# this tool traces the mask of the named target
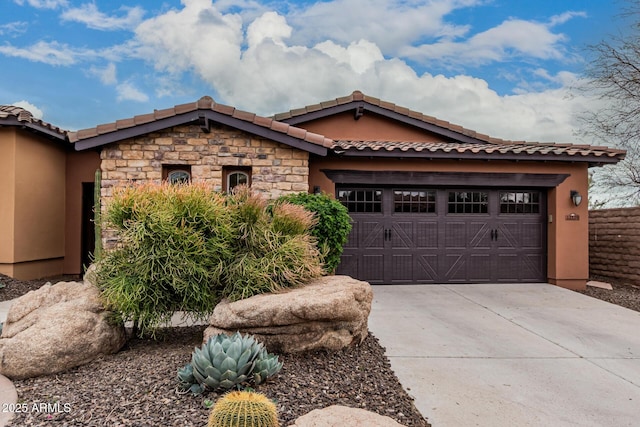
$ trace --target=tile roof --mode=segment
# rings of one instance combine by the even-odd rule
[[[394,113],[459,133],[466,136],[489,142],[497,142],[502,140],[494,138],[446,121],[403,107],[397,105],[393,103],[381,100],[377,98],[366,95],[361,92],[356,90],[349,95],[331,100],[318,103],[274,115],[274,119],[280,121],[286,121],[312,113],[317,113],[324,110],[361,101],[365,103],[388,111]]]
[[[486,144],[470,143],[440,142],[403,142],[338,140],[335,145],[346,152],[375,153],[397,153],[422,154],[422,157],[447,157],[471,155],[477,157],[503,157],[519,155],[530,157],[548,156],[550,160],[554,157],[558,158],[575,157],[578,162],[582,159],[592,162],[600,162],[607,163],[616,162],[624,158],[625,151],[595,146],[570,144],[518,142],[484,143]]]
[[[49,123],[43,121],[34,117],[33,114],[24,108],[12,105],[0,105],[0,125],[4,124],[15,125],[19,124],[62,140],[66,138],[66,131]]]
[[[577,161],[581,157],[599,158],[607,163],[615,163],[625,158],[626,151],[602,146],[577,145],[566,143],[548,143],[506,140],[489,136],[437,118],[366,95],[359,91],[354,91],[350,95],[292,110],[274,115],[275,120],[290,122],[298,125],[310,120],[332,114],[331,110],[341,107],[347,108],[351,104],[358,104],[396,119],[403,117],[425,124],[428,130],[442,130],[453,142],[408,142],[372,141],[336,141],[336,145],[342,150],[397,153],[404,153],[412,151],[415,153],[464,154],[478,153],[488,155],[502,155],[506,154],[532,156],[573,156]],[[461,141],[456,141],[456,133]]]
[[[75,143],[84,140],[154,122],[198,111],[211,111],[227,118],[298,139],[308,143],[326,148],[332,148],[335,144],[331,139],[282,122],[277,121],[272,118],[263,117],[222,104],[216,103],[210,96],[204,96],[195,102],[184,104],[161,110],[156,110],[152,113],[141,115],[126,119],[118,120],[112,123],[102,124],[95,127],[68,133],[70,142]]]

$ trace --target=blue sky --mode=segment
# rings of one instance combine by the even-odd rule
[[[208,94],[216,101],[260,114],[267,115],[346,95],[355,90],[501,138],[537,141],[579,142],[576,114],[597,104],[569,90],[579,83],[588,59],[584,47],[621,30],[621,21],[614,18],[625,3],[607,0],[343,0],[323,1],[195,0],[171,1],[0,0],[0,104],[17,104],[28,108],[47,121],[68,130],[80,129],[195,100]]]

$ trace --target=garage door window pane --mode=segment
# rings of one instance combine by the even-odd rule
[[[500,212],[510,214],[536,214],[540,213],[540,192],[500,192]]]
[[[436,195],[435,191],[403,190],[394,190],[394,212],[399,213],[436,213]]]
[[[338,200],[346,207],[350,213],[378,213],[382,212],[382,190],[360,189],[355,189],[351,190],[338,190]]]
[[[488,193],[484,192],[458,191],[460,192],[449,192],[448,199],[448,213],[453,214],[484,214],[488,213]]]

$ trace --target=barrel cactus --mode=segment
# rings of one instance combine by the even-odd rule
[[[251,384],[260,384],[281,370],[282,364],[275,355],[269,354],[262,344],[249,335],[244,336],[238,332],[231,336],[223,334],[213,335],[201,348],[197,348],[193,351],[191,362],[177,372],[177,378],[181,389],[190,391],[195,394],[199,394],[207,390],[230,389],[244,383]]]
[[[234,391],[227,394],[218,401],[212,410],[209,418],[208,427],[278,427],[277,409],[274,403],[263,394],[250,391]]]

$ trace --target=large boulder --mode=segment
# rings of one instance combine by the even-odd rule
[[[379,427],[402,427],[402,425],[389,417],[380,415],[363,409],[347,407],[338,405],[334,405],[323,409],[316,409],[298,418],[291,427],[331,427],[354,426]]]
[[[305,286],[278,293],[258,295],[234,302],[224,301],[216,306],[204,334],[204,342],[212,335],[220,333],[230,334],[237,331],[252,334],[272,352],[291,353],[318,349],[337,350],[353,344],[362,342],[368,333],[368,321],[373,295],[371,287],[367,282],[356,280],[348,276],[327,276],[314,280]]]
[[[80,282],[60,282],[54,285],[47,284],[35,291],[31,291],[14,301],[9,310],[0,338],[0,373],[15,380],[60,372],[89,362],[102,354],[116,353],[125,344],[126,336],[123,324],[116,324],[102,305],[99,290],[93,285]]]

